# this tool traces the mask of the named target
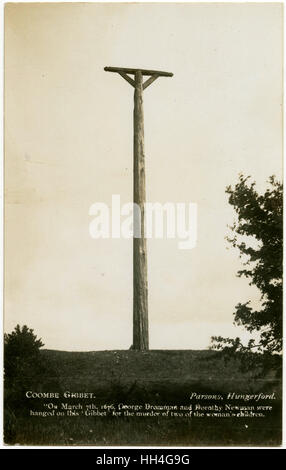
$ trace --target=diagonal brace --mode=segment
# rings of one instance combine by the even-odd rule
[[[134,87],[135,87],[135,81],[125,73],[120,71],[117,72],[128,82]]]
[[[153,75],[149,77],[143,84],[143,90],[144,90],[156,80],[160,75]]]

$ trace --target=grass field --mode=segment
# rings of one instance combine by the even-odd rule
[[[273,373],[259,379],[252,373],[243,373],[239,371],[238,360],[226,363],[212,351],[170,350],[155,350],[144,352],[119,350],[115,351],[81,352],[70,352],[42,350],[40,355],[47,366],[44,373],[32,378],[25,377],[24,385],[15,392],[6,389],[6,443],[26,445],[88,445],[105,446],[109,445],[140,446],[273,446],[281,445],[281,384]],[[229,417],[213,416],[169,416],[116,416],[109,410],[105,416],[86,416],[81,413],[77,416],[30,416],[30,409],[42,411],[44,403],[52,403],[57,406],[61,401],[76,406],[81,403],[85,406],[92,403],[99,408],[105,405],[113,405],[115,410],[120,403],[131,405],[150,404],[157,406],[167,405],[188,406],[192,405],[194,411],[197,404],[208,406],[223,403],[213,399],[189,399],[192,393],[203,395],[222,395],[226,404],[226,395],[231,392],[238,394],[276,394],[274,399],[259,402],[269,405],[273,408],[262,417],[233,416]],[[26,389],[40,392],[59,392],[61,399],[25,399]],[[66,391],[76,393],[88,392],[95,394],[92,399],[66,399],[62,396]],[[237,405],[257,406],[255,400],[241,401],[230,402]]]

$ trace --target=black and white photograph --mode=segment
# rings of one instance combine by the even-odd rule
[[[253,447],[280,448],[282,444],[282,409],[283,135],[283,3],[145,2],[4,3],[4,309],[4,446],[83,447]]]

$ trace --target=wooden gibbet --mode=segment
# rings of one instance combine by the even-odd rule
[[[144,128],[143,97],[143,91],[159,77],[173,77],[172,73],[151,70],[113,67],[105,67],[104,71],[117,73],[122,77],[131,85],[134,87],[134,142],[133,151],[134,155],[133,168],[134,179],[133,184],[133,202],[139,206],[140,210],[140,220],[138,220],[138,214],[134,209],[133,230],[134,233],[133,238],[133,344],[132,348],[136,350],[149,350],[148,305],[147,257],[147,250],[145,234],[144,207],[146,197],[145,180]],[[148,76],[147,80],[143,82],[143,76]]]

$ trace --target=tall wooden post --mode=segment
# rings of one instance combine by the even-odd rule
[[[172,73],[140,69],[135,69],[111,67],[105,67],[104,71],[114,72],[118,73],[135,88],[134,95],[134,146],[133,150],[134,154],[133,167],[134,182],[133,191],[133,201],[140,209],[140,215],[134,210],[133,228],[134,232],[133,239],[133,349],[140,350],[149,350],[148,316],[148,293],[147,270],[147,248],[145,234],[145,226],[144,207],[146,194],[145,187],[145,165],[144,142],[144,125],[143,102],[143,91],[160,76],[171,77]],[[150,76],[143,84],[143,75]],[[134,79],[131,78],[129,74],[134,75]]]
[[[149,349],[148,318],[148,292],[147,269],[147,251],[144,224],[145,183],[145,166],[144,143],[144,126],[143,103],[143,79],[141,71],[136,71],[135,76],[134,107],[134,158],[133,169],[134,175],[133,200],[140,208],[140,220],[138,220],[138,214],[134,209],[134,226],[133,249],[133,349],[144,350]],[[140,238],[135,237],[139,232]]]

